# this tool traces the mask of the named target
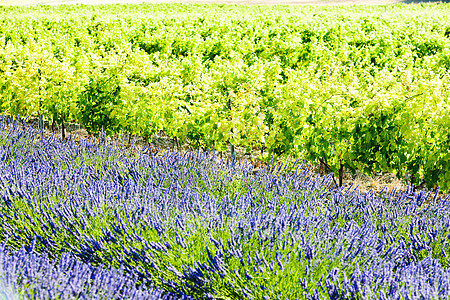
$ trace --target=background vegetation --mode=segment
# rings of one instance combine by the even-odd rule
[[[450,138],[449,83],[450,55],[450,8],[449,4],[419,5],[324,7],[193,5],[148,5],[1,7],[0,12],[0,109],[12,116],[42,115],[48,120],[60,123],[75,121],[82,124],[91,132],[127,132],[149,138],[163,130],[168,136],[189,142],[195,148],[225,150],[229,144],[246,147],[250,151],[260,151],[262,160],[274,156],[293,156],[313,162],[320,162],[336,174],[342,174],[344,168],[368,173],[388,171],[417,185],[440,186],[445,190],[450,189]]]

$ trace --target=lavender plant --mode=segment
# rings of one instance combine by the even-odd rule
[[[12,286],[16,289],[21,291],[20,299],[137,299],[175,299],[174,295],[169,295],[159,288],[142,288],[145,286],[136,287],[137,275],[130,273],[124,275],[123,270],[105,267],[106,266],[93,267],[74,258],[68,253],[63,254],[58,261],[52,261],[45,255],[40,255],[33,251],[33,248],[22,248],[18,251],[9,251],[4,244],[0,247],[0,266],[3,274],[2,279],[6,288],[2,295],[7,299],[19,299],[7,286]],[[190,297],[180,297],[186,299]]]
[[[4,281],[0,281],[0,299],[7,300],[14,300],[18,299],[17,295],[16,294],[11,287],[7,285]]]
[[[4,119],[0,124],[0,222],[5,225],[0,230],[0,240],[5,242],[11,251],[45,259],[56,266],[69,259],[79,261],[94,274],[100,268],[106,268],[121,278],[131,278],[138,289],[157,293],[163,289],[166,296],[209,299],[438,299],[450,297],[448,266],[450,250],[448,239],[450,196],[440,198],[437,191],[417,190],[410,186],[408,190],[363,194],[353,187],[337,188],[331,185],[331,177],[315,177],[301,165],[286,169],[286,164],[273,164],[258,170],[246,163],[221,161],[212,154],[201,152],[155,154],[151,148],[129,151],[121,148],[120,143],[101,135],[98,140],[87,140],[78,144],[71,140],[62,142],[52,137],[40,141],[34,131]],[[17,290],[26,291],[26,285],[17,276]],[[58,283],[52,283],[52,295],[58,294]]]

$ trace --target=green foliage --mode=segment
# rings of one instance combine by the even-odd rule
[[[371,173],[386,170],[417,185],[449,187],[448,149],[449,142],[448,131],[450,45],[448,4],[415,6],[395,5],[387,7],[244,7],[223,6],[155,5],[146,4],[81,7],[4,7],[0,12],[3,19],[0,37],[0,108],[7,114],[24,116],[41,114],[57,122],[70,121],[81,122],[91,133],[103,129],[108,132],[124,131],[150,138],[162,130],[170,137],[186,141],[196,148],[213,148],[223,152],[230,143],[252,150],[264,149],[260,159],[269,160],[273,157],[292,156],[314,162],[323,161],[336,174],[343,168]]]
[[[120,94],[121,88],[116,76],[108,77],[104,76],[91,81],[84,87],[84,91],[81,93],[77,102],[77,106],[80,116],[80,120],[88,131],[90,133],[97,133],[101,131],[111,132],[119,128],[117,119],[115,116],[115,112],[121,103]]]

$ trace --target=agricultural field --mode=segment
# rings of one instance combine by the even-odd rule
[[[126,152],[121,142],[101,135],[95,140],[86,140],[81,143],[49,137],[42,140],[37,131],[16,121],[2,119],[0,126],[0,180],[0,214],[1,232],[0,277],[7,288],[3,295],[18,295],[33,299],[442,299],[450,297],[449,251],[450,196],[442,197],[436,192],[416,191],[412,187],[405,191],[384,191],[380,193],[359,193],[355,187],[335,188],[330,176],[324,178],[313,176],[300,164],[271,164],[255,172],[253,166],[239,161],[222,161],[213,155],[201,151],[184,153],[168,152],[159,156],[151,148]]]
[[[450,8],[449,4],[373,6],[241,6],[219,5],[143,4],[131,5],[1,7],[0,58],[0,107],[7,115],[24,117],[42,115],[46,121],[60,123],[77,122],[94,134],[102,130],[111,133],[125,132],[151,140],[154,135],[161,132],[195,148],[226,151],[231,143],[258,155],[261,160],[291,157],[322,164],[337,176],[348,170],[366,173],[390,172],[418,186],[448,190],[450,186],[450,156],[449,79],[450,57]]]
[[[180,4],[19,6],[0,6],[0,222],[0,299],[258,299],[450,299],[450,194],[450,4],[365,6],[255,6]],[[342,185],[343,171],[368,174],[391,172],[407,184],[407,189],[360,192],[357,186]],[[186,152],[159,151],[148,144],[161,134],[192,149]],[[62,137],[46,135],[23,121],[28,117],[62,129]],[[80,124],[91,136],[79,142],[64,132],[69,124]],[[235,160],[221,154],[234,147],[252,155],[253,161]],[[321,177],[311,173],[310,164],[320,164],[330,175]],[[145,139],[144,147],[130,146],[131,136]]]

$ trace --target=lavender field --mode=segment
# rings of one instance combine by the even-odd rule
[[[5,118],[0,123],[0,294],[1,299],[432,299],[450,298],[449,244],[450,196],[438,196],[438,191],[409,190],[362,194],[354,187],[334,188],[331,177],[319,178],[300,165],[272,164],[261,170],[242,162],[221,161],[212,154],[200,152],[158,154],[151,149],[126,150],[119,140],[115,141],[102,135],[98,139],[76,143],[70,139],[64,142],[54,138],[41,139],[37,131]]]

